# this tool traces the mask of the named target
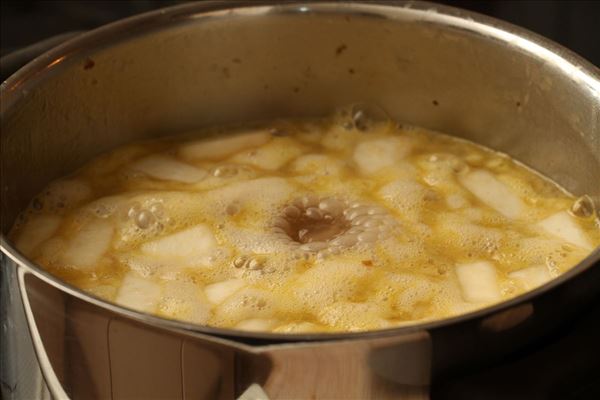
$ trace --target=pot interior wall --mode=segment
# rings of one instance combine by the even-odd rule
[[[336,5],[313,5],[310,11],[262,7],[244,9],[234,13],[220,12],[165,24],[160,31],[148,32],[142,23],[134,36],[97,47],[91,38],[70,47],[86,49],[55,60],[28,80],[11,82],[3,87],[2,146],[2,232],[6,233],[20,210],[47,182],[77,168],[92,156],[133,140],[176,133],[208,125],[283,117],[315,116],[327,113],[339,106],[357,102],[377,103],[400,121],[464,137],[505,152],[548,175],[573,192],[600,196],[600,132],[599,91],[545,59],[501,40],[475,31],[482,26],[458,27],[450,17],[416,9],[381,7],[374,11],[355,4],[352,12],[341,12]],[[104,36],[111,39],[111,32],[105,30]]]

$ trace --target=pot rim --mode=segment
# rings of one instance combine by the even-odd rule
[[[0,85],[0,119],[4,119],[11,109],[27,95],[30,89],[35,87],[52,73],[63,68],[73,60],[81,60],[88,54],[110,45],[136,36],[187,23],[200,23],[205,19],[253,16],[260,14],[301,14],[306,13],[325,14],[329,13],[356,15],[397,20],[416,20],[465,30],[472,34],[498,41],[559,68],[580,86],[588,90],[597,101],[600,109],[600,69],[571,51],[541,36],[506,22],[476,13],[438,4],[416,1],[386,1],[368,2],[364,0],[351,2],[289,2],[281,4],[275,1],[248,2],[242,1],[212,1],[179,5],[156,10],[127,18],[105,25],[76,37],[52,49],[28,63]],[[497,313],[533,299],[567,282],[600,261],[600,247],[596,248],[583,260],[564,274],[535,289],[508,300],[470,312],[447,318],[409,324],[391,328],[361,332],[293,333],[252,332],[207,326],[169,319],[123,307],[85,292],[61,280],[27,259],[0,232],[0,250],[18,265],[47,283],[69,294],[126,318],[130,318],[146,324],[185,334],[236,339],[278,342],[326,341],[343,339],[347,340],[402,335],[427,330],[431,330]]]

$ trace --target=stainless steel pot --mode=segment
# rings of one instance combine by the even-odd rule
[[[5,236],[21,209],[46,183],[75,169],[91,157],[132,140],[165,135],[207,125],[282,117],[315,116],[353,102],[378,103],[397,120],[461,136],[508,153],[551,177],[575,194],[590,193],[597,205],[600,199],[600,70],[565,49],[522,29],[482,16],[434,4],[413,2],[325,3],[268,3],[227,1],[183,5],[124,20],[80,36],[35,59],[1,85],[2,315],[2,392],[4,398],[39,398],[50,394],[56,398],[261,398],[427,398],[427,386],[438,378],[503,359],[563,324],[600,291],[600,248],[563,276],[536,290],[506,302],[459,317],[407,327],[364,333],[291,335],[251,333],[195,325],[163,319],[106,303],[54,278],[20,254]],[[40,369],[48,389],[37,391]]]

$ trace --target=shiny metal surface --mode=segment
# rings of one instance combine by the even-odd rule
[[[598,291],[600,248],[567,274],[537,290],[501,304],[463,316],[435,322],[375,332],[320,335],[259,334],[212,328],[162,319],[105,303],[59,281],[22,257],[4,237],[20,210],[47,182],[77,168],[89,158],[129,141],[174,133],[214,124],[326,114],[338,106],[356,102],[376,103],[400,121],[450,133],[504,151],[549,176],[576,194],[588,193],[600,204],[600,77],[598,69],[568,51],[530,33],[492,19],[437,5],[409,2],[260,5],[234,2],[210,2],[184,5],[125,20],[87,33],[39,57],[1,85],[1,247],[6,256],[1,274],[13,291],[20,287],[38,358],[54,397],[116,398],[163,396],[178,398],[229,398],[241,395],[252,383],[259,383],[271,398],[329,396],[334,391],[356,397],[417,398],[430,378],[507,355],[555,327]],[[310,388],[297,378],[304,370],[313,372]],[[11,339],[23,325],[2,333]],[[391,358],[381,361],[382,345]]]

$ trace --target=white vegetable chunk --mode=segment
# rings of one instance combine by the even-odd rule
[[[375,172],[385,167],[391,166],[403,159],[410,153],[412,145],[404,138],[394,137],[395,138],[370,140],[363,142],[357,145],[354,152],[354,160],[363,173],[370,174]]]
[[[314,332],[319,330],[319,326],[315,324],[308,322],[294,322],[282,325],[275,328],[273,332],[282,332],[286,333],[303,332]]]
[[[540,227],[549,233],[579,247],[586,249],[592,249],[593,247],[583,231],[577,224],[573,217],[565,211],[562,211],[554,214],[538,223]]]
[[[448,207],[455,210],[456,209],[462,208],[468,206],[468,201],[462,196],[458,194],[451,194],[446,197],[446,203]]]
[[[249,320],[244,320],[235,325],[235,329],[250,331],[269,331],[276,323],[276,321],[267,319],[247,319]]]
[[[233,157],[232,161],[238,163],[251,165],[266,170],[277,170],[291,160],[299,156],[303,151],[302,147],[298,145],[295,141],[289,138],[276,138],[270,142],[250,152],[242,152]]]
[[[475,170],[465,175],[460,177],[461,183],[478,198],[487,205],[507,217],[515,219],[522,215],[525,209],[525,206],[521,199],[506,185],[489,172],[482,170]]]
[[[131,169],[141,172],[155,179],[175,181],[185,183],[195,183],[200,181],[205,178],[207,172],[201,169],[165,156],[153,155],[141,159],[131,165]]]
[[[17,249],[26,255],[31,256],[31,253],[41,244],[50,238],[56,231],[60,225],[62,219],[58,216],[52,215],[39,215],[30,219],[23,228],[16,242]]]
[[[187,159],[193,159],[218,160],[238,152],[244,149],[259,146],[269,141],[271,137],[268,132],[260,130],[243,134],[210,140],[202,140],[181,146],[179,155]]]
[[[491,263],[484,261],[481,261],[472,263],[456,265],[456,271],[459,283],[462,289],[463,296],[467,302],[487,302],[498,301],[501,297],[496,275],[496,271],[494,267]]]
[[[126,307],[145,312],[154,312],[161,296],[161,286],[149,279],[141,276],[134,272],[130,272],[125,275],[118,293],[115,302]]]
[[[295,160],[292,165],[292,169],[294,172],[315,174],[318,175],[328,175],[335,176],[340,174],[345,165],[343,161],[327,155],[314,153],[312,154],[307,154],[300,157]]]
[[[551,276],[548,270],[545,266],[534,266],[518,270],[513,272],[509,274],[509,277],[518,281],[526,290],[530,290],[534,288],[542,285],[550,280]]]
[[[277,177],[266,177],[246,181],[242,181],[233,183],[224,187],[207,192],[204,197],[205,201],[212,201],[215,205],[222,204],[231,204],[236,203],[242,208],[248,206],[254,209],[267,211],[287,200],[294,194],[295,187],[289,183],[283,178]]]
[[[113,227],[109,222],[102,220],[95,220],[83,226],[81,230],[68,242],[67,247],[61,257],[63,262],[70,266],[82,269],[86,269],[94,267],[109,248],[113,234]]]
[[[207,259],[215,249],[217,244],[212,232],[206,225],[201,224],[161,238],[142,244],[141,249],[144,254],[164,259],[170,258],[186,265],[202,265],[207,263]]]
[[[212,284],[205,287],[204,291],[206,296],[211,303],[215,304],[219,304],[227,298],[246,285],[245,281],[241,279],[232,279],[230,280],[224,281]]]

